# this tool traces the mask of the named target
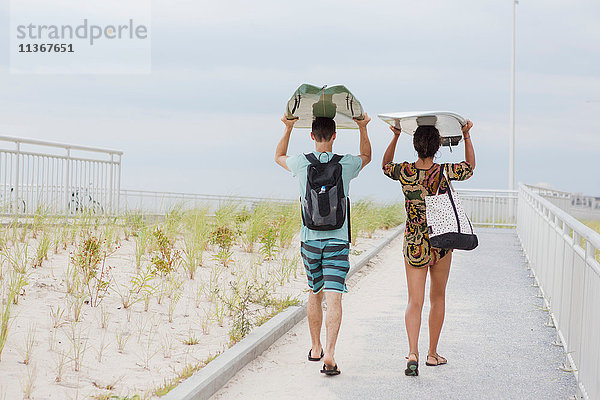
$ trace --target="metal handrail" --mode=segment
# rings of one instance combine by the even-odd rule
[[[2,136],[0,135],[0,140],[9,142],[18,143],[46,146],[65,149],[86,151],[104,153],[116,155],[123,155],[123,151],[116,150],[103,148],[99,148],[88,146],[59,143],[60,142],[45,141],[36,139],[20,138],[20,137]]]
[[[538,197],[538,199],[546,209],[555,216],[564,222],[572,229],[576,231],[584,239],[592,244],[596,249],[600,249],[600,234],[584,224],[566,212],[542,197],[527,189],[531,187],[530,185],[523,185],[524,190],[534,197]]]
[[[202,194],[179,192],[167,192],[143,190],[125,189],[121,189],[121,195],[126,195],[135,194],[146,195],[152,197],[162,196],[163,197],[170,197],[186,199],[215,200],[232,200],[255,201],[265,201],[286,202],[291,203],[299,200],[278,198],[260,197],[229,195],[218,195]]]
[[[460,188],[462,189],[457,189],[457,192],[462,193],[467,193],[471,192],[476,193],[494,193],[510,195],[517,196],[519,191],[515,190],[511,190],[493,189],[464,189]]]
[[[110,214],[118,213],[121,173],[122,151],[78,145],[66,144],[41,140],[4,136],[0,136],[0,142],[7,142],[15,147],[2,144],[0,148],[0,215],[23,216],[33,215],[39,207],[49,208],[58,215],[63,215],[90,210],[95,213]],[[32,145],[42,147],[43,150],[27,148]],[[65,152],[62,154],[54,149],[60,149]],[[84,193],[83,198],[77,193]]]
[[[486,226],[507,228],[516,227],[516,214],[518,199],[518,192],[513,190],[479,189],[458,189],[457,191],[463,207],[474,226]]]
[[[597,309],[600,302],[600,235],[536,192],[534,188],[520,184],[517,232],[533,273],[550,313],[552,324],[557,328],[557,342],[564,346],[567,363],[562,368],[573,372],[577,380],[582,396],[586,399],[600,399],[600,347],[598,336],[600,329],[600,314]]]
[[[538,186],[537,185],[525,184],[525,186],[531,189],[540,193],[547,193],[553,195],[551,196],[560,197],[571,198],[572,194],[571,192],[562,191],[554,189]]]

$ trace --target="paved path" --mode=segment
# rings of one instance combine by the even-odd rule
[[[310,342],[306,320],[292,329],[261,356],[240,371],[214,398],[219,400],[240,399],[412,399],[567,399],[577,393],[574,376],[558,369],[563,359],[562,348],[551,345],[556,331],[543,325],[548,314],[541,309],[542,301],[535,297],[537,290],[532,286],[515,232],[511,230],[479,229],[480,247],[473,252],[455,252],[448,288],[446,320],[438,351],[450,360],[448,366],[426,367],[423,362],[427,349],[427,325],[428,301],[425,306],[420,349],[422,359],[419,377],[404,377],[405,358],[408,346],[404,328],[403,315],[407,297],[402,256],[402,238],[397,239],[381,253],[377,260],[357,274],[349,283],[350,293],[344,297],[344,316],[336,357],[343,374],[337,377],[326,377],[318,372],[322,364],[307,362],[306,357]]]

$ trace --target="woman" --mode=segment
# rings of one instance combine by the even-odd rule
[[[439,188],[442,194],[448,190],[447,178],[451,180],[465,180],[472,176],[475,165],[475,156],[469,133],[473,125],[470,120],[462,129],[465,146],[465,161],[454,164],[444,164],[446,178],[441,179],[442,165],[434,163],[434,157],[440,148],[441,140],[438,130],[433,126],[421,126],[417,128],[413,138],[414,147],[418,154],[418,160],[414,162],[392,163],[401,130],[391,127],[394,136],[383,157],[382,166],[384,174],[392,179],[400,181],[404,195],[407,217],[404,241],[404,257],[408,290],[408,302],[405,314],[405,322],[409,343],[409,352],[405,375],[417,376],[419,359],[418,342],[425,291],[426,280],[428,270],[431,278],[430,292],[429,343],[426,365],[435,366],[446,364],[447,360],[437,353],[437,347],[444,319],[445,309],[445,291],[451,263],[452,250],[436,248],[430,245],[427,229],[425,206],[425,196],[437,194]]]

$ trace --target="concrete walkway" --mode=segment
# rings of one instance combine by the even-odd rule
[[[542,310],[542,300],[535,297],[537,289],[532,286],[515,232],[501,229],[479,229],[480,247],[472,252],[455,252],[448,286],[446,319],[438,351],[449,360],[448,366],[426,367],[424,363],[428,344],[427,326],[428,302],[426,302],[420,344],[421,360],[419,377],[404,377],[405,357],[408,348],[403,318],[407,297],[402,252],[402,238],[397,239],[381,253],[378,259],[358,273],[348,284],[350,293],[344,297],[344,316],[336,357],[343,374],[336,377],[326,377],[319,373],[322,363],[307,362],[306,357],[310,344],[306,320],[292,329],[261,356],[244,368],[213,398],[222,400],[237,399],[385,399],[568,399],[578,393],[573,375],[558,369],[563,359],[563,349],[550,344],[555,338],[555,329],[543,326],[548,314]]]

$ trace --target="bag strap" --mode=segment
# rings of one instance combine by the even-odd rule
[[[436,195],[439,195],[441,188],[445,175],[445,168],[446,164],[442,164],[440,170],[440,182],[438,186],[438,190],[436,191]]]
[[[461,230],[460,222],[456,206],[453,195],[454,190],[450,182],[449,178],[446,178],[449,187],[448,190],[448,194],[452,208],[454,212],[455,217],[457,224],[458,231],[460,234]],[[437,194],[439,194],[439,191],[442,185],[443,179],[445,175],[446,164],[442,164],[441,167],[442,169],[440,173],[440,183],[439,185]]]
[[[343,156],[336,154],[335,153],[329,162],[334,163],[339,163],[341,160]]]
[[[440,178],[440,183],[437,190],[436,195],[439,194],[443,181],[444,177],[446,177],[446,180],[451,191],[455,192],[455,191],[452,185],[451,181],[445,172],[446,170],[447,163],[445,163],[441,165]]]

